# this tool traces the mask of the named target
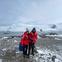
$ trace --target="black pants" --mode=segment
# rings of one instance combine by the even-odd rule
[[[34,43],[29,43],[28,54],[29,56],[31,52],[32,55],[34,55]]]
[[[23,55],[27,55],[28,47],[28,45],[24,45],[23,48]]]

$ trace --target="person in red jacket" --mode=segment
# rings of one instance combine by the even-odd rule
[[[27,54],[29,42],[28,33],[29,35],[29,30],[27,29],[25,33],[24,31],[24,33],[20,42],[20,43],[23,47],[23,56],[25,57]]]
[[[37,39],[37,33],[35,28],[33,28],[29,35],[29,46],[28,53],[28,57],[30,55],[30,51],[32,48],[32,52],[31,52],[33,56],[34,54],[34,49]]]

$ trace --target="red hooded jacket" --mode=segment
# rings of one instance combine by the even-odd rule
[[[30,32],[29,38],[31,39],[33,43],[36,43],[37,39],[37,32],[33,33],[34,32]]]
[[[21,44],[24,46],[24,45],[28,45],[29,43],[28,33],[26,31],[23,35],[21,40],[20,43]]]

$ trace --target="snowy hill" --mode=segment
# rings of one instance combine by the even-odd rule
[[[55,28],[51,28],[51,26],[55,25],[53,24],[46,24],[34,25],[36,24],[32,25],[34,24],[28,25],[30,24],[23,24],[19,23],[17,24],[13,24],[10,26],[0,26],[0,31],[25,31],[25,30],[27,27],[30,31],[33,27],[37,27],[36,28],[38,32],[41,28],[43,31],[62,31],[62,23],[54,24],[57,26]]]

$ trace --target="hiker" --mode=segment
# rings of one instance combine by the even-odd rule
[[[37,39],[37,33],[35,28],[33,28],[29,35],[29,43],[28,54],[28,58],[30,54],[31,53],[34,57],[34,50]],[[30,51],[31,51],[31,52],[30,53]]]
[[[28,38],[29,30],[27,28],[25,33],[24,31],[24,33],[20,42],[20,43],[23,47],[23,56],[25,57],[27,54],[28,46],[29,42]]]

